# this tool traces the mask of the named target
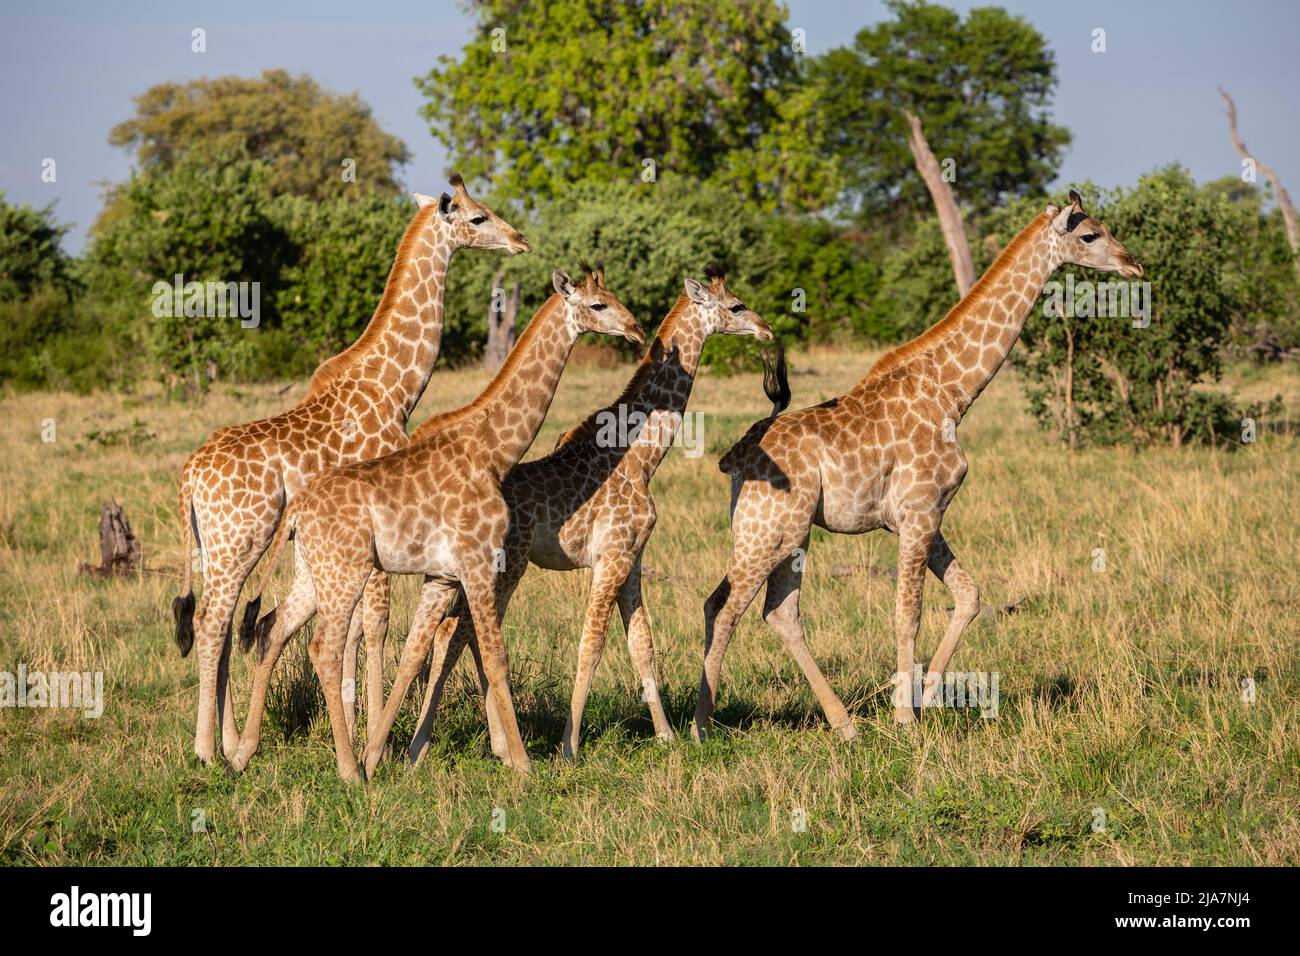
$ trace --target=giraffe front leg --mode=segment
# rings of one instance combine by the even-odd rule
[[[367,776],[372,776],[386,748],[388,735],[409,688],[423,665],[438,626],[457,593],[455,585],[426,579],[422,589],[410,632],[404,645],[392,688],[382,711],[368,727],[367,741],[363,756]]]
[[[672,740],[675,735],[664,710],[655,673],[653,640],[648,613],[644,606],[641,582],[641,559],[643,555],[639,552],[618,594],[618,604],[629,647],[629,652],[641,680],[643,695],[650,712],[656,735],[660,740]]]
[[[944,674],[966,629],[978,615],[980,607],[978,586],[971,575],[959,564],[941,532],[936,532],[929,554],[928,567],[945,585],[954,598],[953,616],[942,640],[931,661],[926,675],[922,700],[922,708],[935,706],[938,702]]]
[[[491,558],[471,562],[471,569],[464,576],[462,584],[474,626],[484,670],[506,743],[506,763],[518,772],[528,774],[531,767],[519,729],[510,690],[508,660],[499,624],[495,580],[496,574],[491,571]]]
[[[430,666],[430,679],[417,728],[408,752],[411,764],[418,764],[428,747],[433,719],[445,688],[445,683],[465,647],[469,645],[481,687],[493,754],[509,764],[509,752],[495,698],[492,694],[477,641],[473,622],[462,594],[438,630]],[[495,575],[498,626],[503,620],[511,599],[528,564],[527,548],[524,536],[516,535],[507,542],[505,568]]]
[[[416,729],[408,749],[408,758],[413,767],[418,765],[427,751],[431,739],[432,727],[447,680],[472,632],[468,611],[459,601],[453,608],[451,613],[437,625],[429,669],[429,678]]]
[[[896,723],[907,724],[914,721],[921,703],[919,682],[914,673],[915,642],[920,622],[924,576],[932,541],[938,529],[941,515],[937,512],[908,512],[899,525],[899,543],[895,619],[897,661],[895,674],[893,698]]]

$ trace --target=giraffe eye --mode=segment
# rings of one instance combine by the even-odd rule
[[[1090,243],[1094,241],[1099,238],[1099,234],[1095,233],[1092,233],[1087,235],[1080,237],[1081,241],[1085,243]]]
[[[473,225],[480,225],[487,221],[487,217],[482,215],[474,217],[469,221]]]
[[[606,309],[607,305],[601,302],[591,304],[591,309],[594,311],[602,311]]]
[[[743,304],[738,302],[731,307],[730,310],[733,313],[738,314],[744,311],[745,307]]]

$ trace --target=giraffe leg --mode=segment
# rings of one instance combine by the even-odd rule
[[[631,657],[642,683],[643,696],[647,704],[657,737],[663,740],[673,740],[674,733],[668,721],[660,698],[654,663],[654,649],[649,617],[644,605],[641,586],[641,555],[639,552],[618,594],[618,603]]]
[[[613,553],[598,560],[594,568],[588,606],[578,650],[578,660],[570,711],[562,741],[562,756],[573,759],[578,751],[581,722],[594,672],[602,656],[607,636],[610,616],[617,596],[631,568],[632,558],[622,553]]]
[[[383,711],[384,703],[384,651],[387,633],[391,595],[391,576],[375,569],[370,575],[363,597],[364,607],[363,629],[366,645],[365,667],[366,687],[366,713],[368,722]]]
[[[455,598],[457,590],[454,584],[426,580],[422,589],[410,632],[403,647],[395,679],[382,713],[377,714],[373,724],[368,723],[367,741],[363,756],[367,777],[372,775],[386,747],[388,735],[409,688],[423,665],[439,623]]]
[[[508,660],[499,624],[495,582],[496,574],[486,569],[491,568],[491,557],[471,563],[469,572],[465,574],[462,584],[474,626],[490,693],[494,699],[507,749],[507,764],[520,773],[530,773],[530,763],[520,734],[510,690]]]
[[[290,593],[274,611],[275,617],[264,647],[260,649],[261,658],[257,665],[244,729],[236,755],[229,762],[232,770],[242,773],[259,747],[265,704],[275,666],[289,640],[302,628],[316,611],[316,597],[310,574],[301,559],[296,557],[297,572]]]
[[[716,707],[718,687],[723,658],[737,622],[753,601],[769,572],[780,558],[755,566],[752,561],[743,564],[736,560],[733,550],[733,561],[725,577],[705,602],[705,643],[704,664],[692,731],[697,743],[705,741],[711,732],[712,715]]]
[[[489,685],[480,650],[471,629],[469,643],[470,652],[479,678],[481,691],[483,696],[490,738],[491,748],[494,754],[504,762],[508,762],[509,752],[501,719],[494,696],[489,691]]]
[[[978,587],[972,576],[961,566],[940,532],[936,532],[929,554],[928,567],[945,585],[954,598],[955,605],[951,621],[927,671],[922,701],[922,707],[932,707],[938,702],[944,673],[966,629],[979,613],[980,603]]]
[[[796,570],[796,557],[792,554],[780,563],[768,577],[763,614],[766,621],[781,638],[786,648],[795,659],[815,694],[830,724],[847,740],[855,739],[857,732],[854,722],[820,670],[808,647],[799,609],[802,570]],[[801,547],[802,552],[806,554],[809,540],[805,539]]]
[[[352,616],[348,625],[341,666],[342,679],[341,694],[344,707],[344,714],[349,736],[355,739],[357,710],[356,679],[358,655],[363,626],[363,615],[360,608]]]
[[[348,729],[342,691],[342,662],[351,618],[355,611],[370,572],[368,564],[351,567],[333,568],[317,577],[319,606],[317,630],[308,645],[310,657],[324,692],[335,744],[337,769],[341,778],[348,782],[364,782],[358,766]]]
[[[895,620],[897,662],[894,683],[895,723],[909,723],[914,721],[921,702],[915,686],[914,667],[915,642],[920,622],[924,576],[932,542],[941,522],[941,515],[937,510],[932,512],[913,511],[905,514],[899,525],[899,544]]]
[[[428,747],[434,717],[444,691],[446,681],[465,647],[470,647],[482,691],[493,754],[509,763],[509,753],[495,698],[489,691],[489,684],[476,638],[472,617],[467,608],[463,592],[441,625],[435,638],[430,677],[415,734],[408,751],[408,757],[413,764],[418,764]],[[505,567],[496,574],[497,624],[503,621],[511,599],[528,565],[528,555],[523,536],[508,541]]]
[[[228,672],[228,661],[231,648],[230,628],[239,594],[246,579],[265,547],[263,540],[261,546],[239,549],[213,543],[208,553],[204,584],[204,612],[195,631],[199,674],[199,695],[194,752],[205,765],[212,760],[216,751],[216,723],[220,721],[223,731],[223,752],[232,755],[237,751],[239,742]]]
[[[434,720],[447,680],[472,632],[469,616],[461,601],[457,601],[451,612],[438,625],[434,640],[427,685],[416,730],[408,750],[408,759],[413,766],[418,765],[428,748]]]

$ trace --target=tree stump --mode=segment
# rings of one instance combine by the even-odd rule
[[[125,513],[115,499],[109,498],[102,506],[99,528],[99,541],[101,556],[101,565],[95,566],[84,563],[79,566],[80,573],[107,576],[138,573],[142,570],[142,550],[140,542],[131,529]]]

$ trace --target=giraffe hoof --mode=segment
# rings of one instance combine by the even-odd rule
[[[704,744],[711,737],[713,732],[710,720],[693,720],[691,726],[692,738],[696,744]]]
[[[847,718],[845,721],[835,727],[838,732],[844,741],[849,742],[855,740],[858,735],[856,724],[851,718]]]

